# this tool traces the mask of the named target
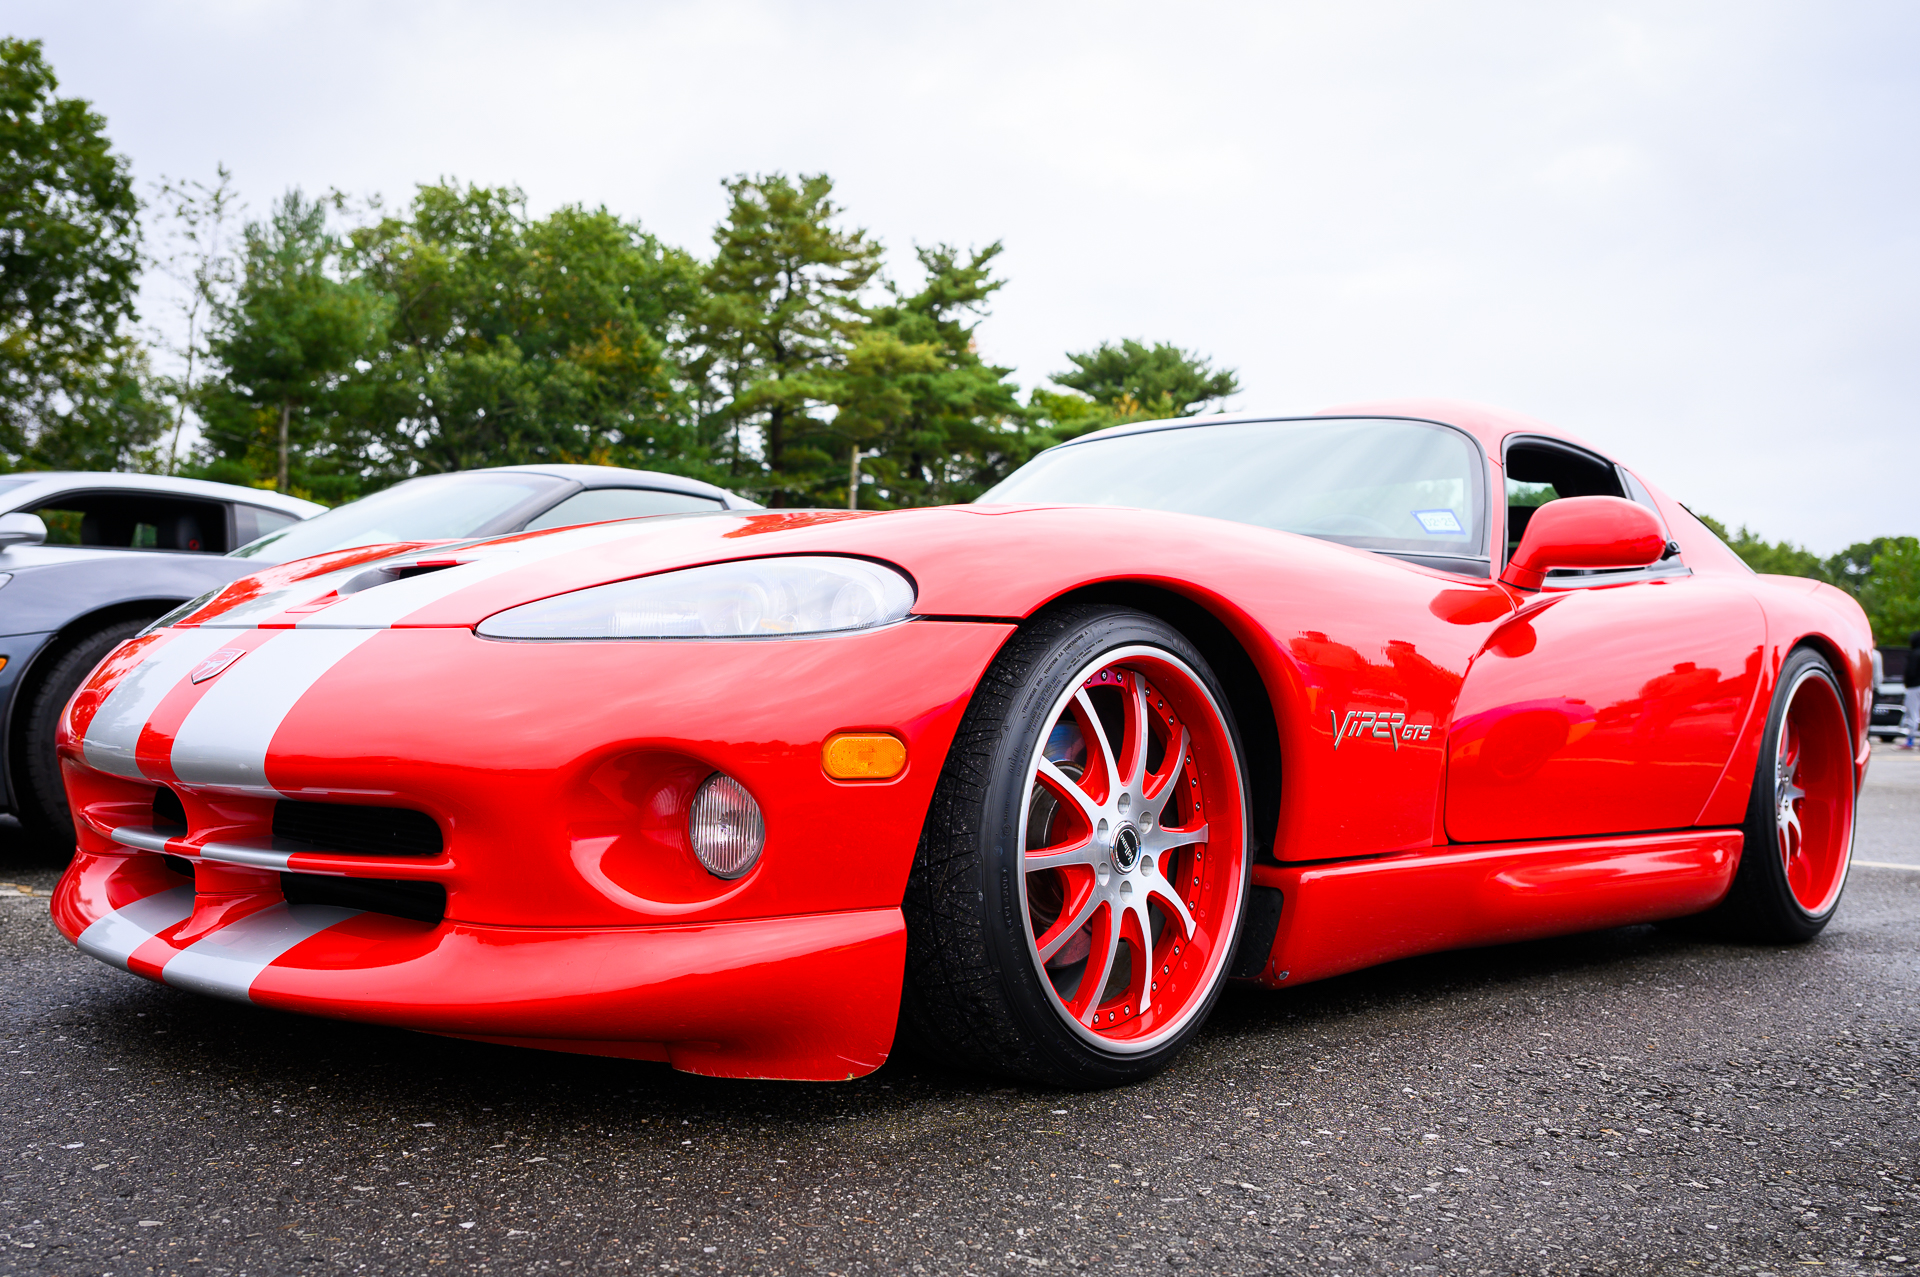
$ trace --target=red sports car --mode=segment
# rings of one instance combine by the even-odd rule
[[[1229,978],[1283,988],[1412,954],[1708,913],[1722,930],[1777,942],[1811,938],[1831,918],[1846,878],[1872,691],[1868,622],[1845,593],[1808,580],[1755,576],[1688,511],[1598,451],[1534,421],[1464,405],[1406,402],[1346,407],[1296,419],[1218,417],[1124,425],[1050,449],[972,506],[880,512],[724,512],[663,516],[450,545],[364,547],[276,566],[184,606],[108,656],[69,705],[60,739],[80,848],[53,901],[57,924],[84,952],[155,981],[268,1006],[503,1043],[655,1060],[712,1075],[828,1079],[872,1071],[906,1032],[953,1061],[1045,1083],[1096,1087],[1151,1075],[1195,1034]]]

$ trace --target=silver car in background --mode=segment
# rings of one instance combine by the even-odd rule
[[[113,647],[177,605],[263,567],[332,550],[398,541],[450,540],[661,514],[758,507],[715,485],[662,473],[603,466],[555,464],[503,467],[413,478],[336,509],[258,489],[181,478],[115,473],[0,474],[0,810],[14,813],[28,832],[58,851],[70,851],[74,836],[54,749],[59,712],[90,671]]]

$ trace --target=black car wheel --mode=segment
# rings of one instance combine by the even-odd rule
[[[1745,827],[1741,859],[1729,896],[1715,912],[1724,930],[1739,937],[1768,942],[1803,942],[1818,934],[1832,918],[1845,886],[1852,848],[1857,792],[1851,733],[1840,684],[1830,665],[1818,652],[1801,647],[1784,663],[1766,724]]]
[[[1251,876],[1252,845],[1242,749],[1220,685],[1202,657],[1177,631],[1154,617],[1122,608],[1079,606],[1036,617],[1009,642],[978,686],[941,774],[904,901],[909,940],[903,1028],[940,1058],[1045,1084],[1092,1088],[1136,1081],[1163,1069],[1202,1025],[1228,977]]]
[[[152,618],[135,618],[112,623],[65,642],[43,656],[29,675],[30,682],[20,690],[19,718],[13,743],[13,779],[18,817],[29,835],[64,852],[71,851],[76,837],[54,744],[60,713],[93,669],[113,649],[151,623]]]

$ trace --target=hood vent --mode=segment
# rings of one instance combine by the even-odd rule
[[[339,586],[336,593],[342,597],[413,577],[462,565],[470,560],[450,558],[424,558],[401,563],[386,564],[370,568],[353,576]]]

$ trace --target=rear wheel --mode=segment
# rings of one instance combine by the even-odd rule
[[[905,1025],[927,1048],[974,1067],[1056,1085],[1095,1087],[1135,1081],[1163,1069],[1205,1021],[1228,974],[1250,875],[1247,788],[1236,734],[1219,685],[1199,654],[1175,630],[1147,614],[1079,606],[1038,618],[1009,643],[978,688],[939,782],[905,900],[910,940]]]
[[[1741,860],[1732,890],[1718,912],[1730,931],[1747,938],[1772,942],[1802,942],[1818,934],[1832,918],[1845,885],[1853,841],[1856,789],[1852,739],[1839,682],[1825,658],[1804,647],[1793,652],[1784,664],[1768,720],[1745,827]]]
[[[152,622],[148,617],[111,623],[43,656],[44,668],[33,671],[20,703],[23,717],[14,740],[14,785],[18,815],[24,829],[32,837],[64,853],[71,852],[76,838],[54,742],[61,711],[89,674],[109,652]]]

